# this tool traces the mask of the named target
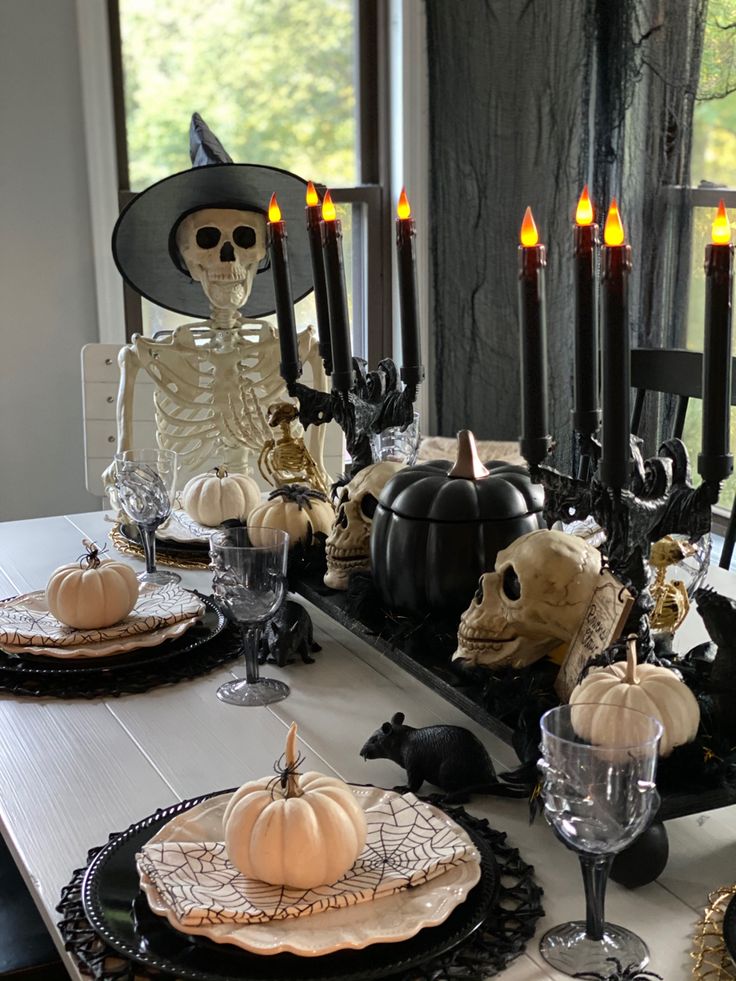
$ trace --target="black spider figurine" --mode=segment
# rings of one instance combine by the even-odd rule
[[[662,981],[662,977],[654,972],[642,970],[637,964],[632,964],[624,968],[619,960],[615,957],[611,957],[606,959],[615,967],[614,973],[604,975],[598,972],[586,972],[576,973],[573,977],[579,979],[584,979],[584,981],[648,981],[648,979],[658,979]]]

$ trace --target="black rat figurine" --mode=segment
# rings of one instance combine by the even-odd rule
[[[292,662],[298,653],[304,663],[314,663],[311,653],[321,651],[320,645],[314,642],[312,621],[308,613],[300,604],[287,599],[272,619],[268,621],[262,635],[259,659],[260,663],[275,663],[282,667]]]
[[[365,743],[360,754],[364,759],[389,759],[403,767],[407,774],[407,785],[395,789],[416,793],[426,780],[446,792],[448,801],[461,802],[473,793],[490,794],[509,797],[522,797],[528,794],[524,787],[501,784],[497,778],[493,764],[484,747],[474,734],[464,728],[448,725],[435,725],[419,728],[404,725],[405,714],[398,712],[373,733]]]

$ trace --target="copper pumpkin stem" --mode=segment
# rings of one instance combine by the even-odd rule
[[[489,475],[489,470],[484,466],[479,457],[474,435],[470,430],[462,430],[457,433],[458,446],[456,460],[447,477],[474,480],[483,479]]]

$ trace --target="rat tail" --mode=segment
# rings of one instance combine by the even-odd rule
[[[448,793],[445,797],[446,803],[463,803],[473,794],[483,794],[516,799],[529,798],[529,788],[518,784],[506,784],[499,782],[473,785]]]

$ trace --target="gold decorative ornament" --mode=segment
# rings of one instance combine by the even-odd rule
[[[736,885],[719,887],[709,894],[707,906],[696,927],[691,956],[695,962],[693,969],[693,977],[698,981],[736,981],[736,967],[725,946],[723,935],[723,919],[726,908],[732,896],[736,895]]]
[[[655,575],[651,590],[655,603],[651,616],[651,625],[654,630],[672,633],[676,631],[684,620],[689,610],[690,604],[685,584],[679,580],[667,581],[667,568],[678,564],[686,558],[696,553],[697,547],[690,542],[677,540],[672,536],[666,536],[652,545],[649,560],[650,564],[655,570]]]
[[[316,462],[309,452],[302,437],[295,436],[291,429],[298,418],[298,408],[291,403],[279,402],[269,406],[267,412],[267,423],[273,429],[280,428],[282,434],[265,442],[258,461],[259,470],[266,481],[276,487],[294,483],[304,483],[328,495],[331,482],[329,476]]]

